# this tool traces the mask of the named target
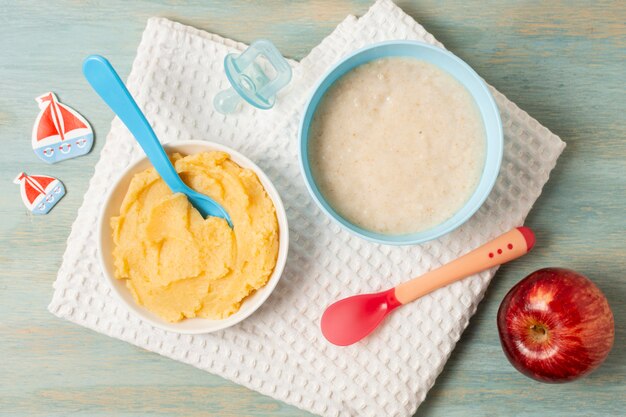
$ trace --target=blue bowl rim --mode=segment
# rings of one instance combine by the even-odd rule
[[[418,41],[406,40],[390,40],[371,44],[356,50],[343,57],[337,62],[319,78],[308,98],[300,121],[298,134],[299,142],[298,148],[300,168],[306,186],[310,195],[321,210],[330,218],[344,229],[362,238],[379,244],[400,245],[411,245],[424,243],[436,239],[453,231],[470,219],[482,206],[492,190],[499,175],[503,154],[503,128],[499,110],[492,95],[483,79],[464,61],[452,53],[442,48]],[[487,179],[486,185],[483,189],[483,193],[473,206],[462,216],[455,220],[456,215],[465,210],[471,199],[480,190],[478,186],[466,204],[446,222],[455,218],[453,223],[435,232],[433,231],[444,223],[416,233],[394,235],[374,232],[360,227],[352,223],[336,212],[323,196],[315,183],[308,161],[308,142],[304,143],[304,131],[307,114],[310,110],[312,102],[322,85],[342,64],[360,54],[375,48],[382,48],[391,45],[408,45],[428,49],[447,56],[455,62],[477,81],[487,98],[489,109],[493,114],[498,128],[496,145],[497,159],[493,171],[495,175]],[[484,174],[484,170],[480,180],[482,183]],[[323,95],[322,95],[316,105],[316,109]]]

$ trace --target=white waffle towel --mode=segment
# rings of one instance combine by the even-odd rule
[[[257,163],[273,181],[285,203],[291,229],[291,247],[284,276],[269,300],[252,316],[235,327],[214,334],[187,336],[160,331],[134,317],[112,296],[96,259],[96,225],[98,210],[115,177],[141,152],[121,122],[115,118],[68,241],[49,310],[59,317],[229,379],[257,391],[322,416],[411,416],[426,396],[481,299],[496,269],[487,271],[437,291],[395,312],[373,336],[351,347],[340,348],[328,344],[320,333],[319,320],[325,306],[344,296],[383,289],[449,261],[524,221],[566,144],[492,88],[500,109],[505,133],[505,153],[499,180],[485,204],[469,222],[444,238],[421,246],[393,247],[370,243],[341,230],[324,216],[309,197],[299,170],[297,155],[297,125],[306,100],[316,80],[335,62],[351,51],[374,42],[395,39],[414,39],[441,46],[430,34],[389,0],[380,0],[360,19],[350,15],[300,63],[293,62],[294,79],[273,110],[262,111],[249,108],[227,117],[213,111],[212,96],[228,85],[222,68],[225,54],[244,49],[245,45],[160,18],[149,19],[127,84],[163,142],[194,139],[215,141],[237,149]]]

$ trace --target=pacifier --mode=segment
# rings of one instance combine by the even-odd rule
[[[224,61],[225,71],[232,88],[222,91],[215,96],[213,103],[216,110],[223,114],[228,114],[237,110],[242,99],[254,106],[261,109],[269,109],[274,106],[276,99],[276,94],[290,82],[292,74],[291,67],[287,61],[270,41],[264,40],[256,40],[242,54],[228,54]]]

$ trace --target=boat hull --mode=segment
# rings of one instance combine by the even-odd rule
[[[45,162],[51,164],[87,154],[91,149],[93,145],[93,133],[89,131],[89,133],[49,145],[33,148],[36,155]]]
[[[37,215],[43,215],[48,213],[65,194],[66,192],[64,185],[58,180],[58,184],[50,191],[46,194],[41,196],[40,200],[34,206],[32,210],[32,214]]]

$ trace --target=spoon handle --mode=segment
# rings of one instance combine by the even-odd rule
[[[406,304],[431,292],[461,279],[492,267],[500,265],[515,259],[529,252],[533,247],[535,240],[533,232],[528,227],[518,227],[502,235],[457,259],[443,266],[395,287],[395,295],[400,304]]]
[[[84,75],[95,91],[106,103],[126,126],[136,139],[159,174],[173,192],[183,192],[187,187],[180,179],[149,123],[121,79],[107,59],[99,55],[91,55],[84,60],[83,67]]]

